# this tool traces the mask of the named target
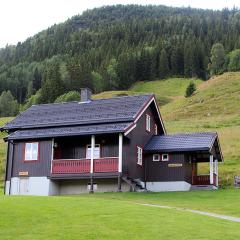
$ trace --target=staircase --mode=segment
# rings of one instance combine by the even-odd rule
[[[132,179],[126,176],[122,176],[122,180],[128,184],[131,188],[131,190],[129,191],[136,192],[143,192],[147,190],[142,186],[142,182],[138,179]]]

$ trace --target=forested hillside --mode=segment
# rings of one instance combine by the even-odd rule
[[[240,55],[240,38],[240,13],[237,9],[218,11],[193,9],[189,8],[174,8],[162,6],[142,6],[130,5],[126,6],[118,5],[89,10],[78,16],[73,17],[65,22],[51,27],[15,46],[8,46],[0,51],[0,93],[4,91],[9,90],[0,100],[0,115],[14,115],[14,113],[2,113],[1,106],[6,102],[5,98],[15,98],[19,104],[25,104],[25,108],[33,104],[40,103],[53,102],[61,95],[69,91],[78,91],[82,87],[90,87],[96,92],[108,90],[128,89],[135,81],[161,79],[171,76],[196,77],[208,79],[211,74],[218,74],[228,70],[235,71],[240,70],[239,61],[235,61]],[[17,103],[13,102],[14,110]]]

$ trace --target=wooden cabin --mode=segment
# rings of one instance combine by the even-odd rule
[[[91,93],[89,89],[83,89],[81,93],[81,102],[75,102],[34,105],[1,128],[2,131],[7,131],[8,135],[6,139],[8,145],[5,180],[5,195],[49,195],[78,194],[86,192],[131,191],[178,191],[191,190],[194,186],[199,187],[218,188],[218,161],[223,161],[217,133],[206,133],[167,135],[156,100],[154,95],[121,96],[109,99],[91,100]],[[197,173],[197,165],[202,162],[209,162],[209,173],[200,177]]]

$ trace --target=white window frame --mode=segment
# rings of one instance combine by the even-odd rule
[[[151,132],[151,116],[147,114],[146,115],[146,131]]]
[[[38,161],[39,159],[39,142],[27,142],[29,143],[25,143],[24,156],[24,161]],[[34,146],[36,147],[36,151],[34,151]],[[28,151],[26,150],[30,149],[30,151]],[[29,146],[31,147],[28,147]]]
[[[155,134],[156,136],[158,133],[158,127],[156,123],[155,126],[155,130],[154,128]]]
[[[153,161],[155,162],[160,161],[160,154],[153,154]],[[154,157],[157,156],[157,159]]]
[[[101,157],[101,148],[100,144],[95,144],[94,151],[94,159],[97,159]],[[91,159],[91,144],[90,144],[86,146],[86,159]],[[96,149],[99,149],[98,155],[96,157],[96,151],[95,153]]]
[[[161,157],[162,161],[169,161],[169,154],[165,153],[163,154],[162,155],[162,159]],[[167,158],[163,157],[166,156],[167,156]]]
[[[142,161],[143,163],[142,159],[143,161],[143,149],[139,146],[137,146],[137,164],[141,166],[142,166]]]

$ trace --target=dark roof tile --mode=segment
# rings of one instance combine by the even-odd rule
[[[180,134],[170,135],[153,136],[152,138],[147,144],[144,149],[145,151],[150,152],[172,152],[193,151],[198,151],[209,150],[217,136],[217,134],[215,133],[206,132],[204,133]]]
[[[131,122],[127,122],[125,123],[103,124],[94,125],[80,126],[68,127],[46,128],[36,129],[24,130],[20,130],[13,133],[8,136],[8,140],[32,139],[47,138],[54,137],[73,136],[77,136],[93,134],[115,133],[119,133],[122,132],[130,126]]]
[[[133,121],[137,114],[142,108],[154,95],[147,95],[127,96],[108,99],[93,100],[88,102],[74,102],[55,104],[49,104],[35,105],[31,107],[27,110],[23,112],[10,122],[5,125],[3,129],[37,128],[42,127],[61,126],[68,125],[75,125],[88,124],[101,123],[120,122]]]

